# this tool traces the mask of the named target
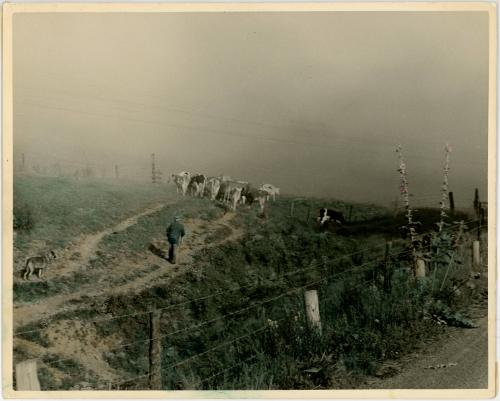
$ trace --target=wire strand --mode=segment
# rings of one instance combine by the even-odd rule
[[[279,278],[281,278],[303,273],[323,265],[326,263],[334,263],[339,261],[342,259],[372,250],[385,247],[385,244],[382,244],[364,248],[355,252],[339,256],[332,260],[325,261],[318,261],[317,263],[310,265],[306,268],[286,273]],[[259,286],[259,284],[254,283],[244,286],[238,286],[232,289],[221,291],[197,298],[184,301],[175,304],[160,308],[154,309],[156,311],[165,311],[191,303],[212,298],[216,296],[226,294],[232,292]],[[122,315],[114,316],[108,318],[104,318],[91,321],[88,323],[96,324],[122,318],[143,315],[153,312],[153,310],[134,312]],[[36,329],[23,331],[14,333],[15,336],[25,334],[41,331],[46,329],[46,327]],[[448,229],[458,226],[463,223],[459,222],[460,223],[453,224],[446,227]],[[434,231],[428,231],[428,232],[416,235],[417,238]],[[480,220],[472,220],[464,222],[465,225]],[[394,243],[397,240],[393,240]]]

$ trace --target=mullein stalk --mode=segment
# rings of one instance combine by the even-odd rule
[[[448,185],[449,163],[449,158],[451,151],[451,147],[446,143],[445,150],[445,158],[443,168],[443,182],[441,188],[441,193],[442,197],[440,203],[440,222],[438,223],[439,231],[440,233],[444,227],[445,223],[444,221],[447,216],[446,211],[449,207],[447,209],[446,203],[448,199]]]
[[[410,238],[412,254],[414,263],[413,262],[413,266],[415,266],[417,258],[416,239],[416,234],[414,226],[413,215],[413,211],[410,204],[409,195],[409,187],[407,175],[406,164],[403,155],[402,151],[402,147],[400,144],[395,151],[398,153],[399,162],[399,166],[398,171],[400,174],[400,192],[402,196],[405,209],[408,226],[407,226]]]

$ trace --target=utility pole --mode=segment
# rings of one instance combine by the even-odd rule
[[[115,178],[118,179],[119,179],[119,172],[118,165],[115,165]]]
[[[161,171],[160,171],[156,169],[155,158],[155,153],[152,153],[151,157],[152,159],[152,182],[153,184],[160,183],[161,181]]]
[[[156,182],[156,174],[155,159],[155,155],[153,152],[151,156],[152,160],[152,183],[155,184]]]
[[[26,154],[22,153],[22,170],[24,173],[25,169],[25,155]]]

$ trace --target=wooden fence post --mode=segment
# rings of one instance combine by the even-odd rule
[[[294,215],[294,208],[295,202],[296,201],[292,200],[290,211],[290,217],[293,217]]]
[[[311,213],[311,206],[309,203],[308,207],[307,216],[306,222],[309,222]]]
[[[481,263],[480,254],[480,241],[476,240],[477,241],[473,241],[473,247],[472,252],[473,250],[473,267],[480,267],[480,261]]]
[[[304,292],[305,308],[306,314],[308,322],[311,328],[314,328],[318,330],[321,335],[322,329],[319,310],[319,306],[318,295],[316,290],[309,290]]]
[[[475,192],[474,201],[473,203],[475,212],[477,217],[479,217],[479,195],[478,188],[475,188]]]
[[[37,368],[36,361],[35,359],[24,361],[16,364],[16,391],[41,391],[40,385],[37,374]]]
[[[454,213],[455,208],[454,201],[453,192],[449,192],[449,198],[450,212],[453,213]]]
[[[387,241],[386,243],[384,261],[383,287],[385,292],[390,292],[392,287],[391,278],[392,280],[392,267],[390,264],[390,255],[392,247],[392,241]]]
[[[149,360],[149,385],[152,390],[162,390],[161,375],[161,365],[162,349],[160,335],[161,335],[160,328],[160,321],[161,311],[155,310],[150,313],[150,337]]]
[[[477,230],[477,241],[481,241],[482,216],[483,210],[481,206],[479,206],[478,211]]]
[[[416,267],[415,274],[416,278],[422,278],[426,276],[426,267],[425,262],[424,260],[419,258],[416,262]]]

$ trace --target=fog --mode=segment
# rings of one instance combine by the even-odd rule
[[[76,13],[15,14],[14,23],[14,156],[17,172],[24,153],[26,169],[49,170],[56,164],[65,175],[89,165],[100,175],[112,177],[117,164],[123,178],[150,180],[151,152],[164,175],[184,170],[212,175],[223,174],[257,183],[268,182],[280,187],[284,193],[308,196],[325,196],[360,202],[390,203],[399,195],[397,145],[401,144],[406,158],[411,192],[417,201],[438,203],[445,143],[452,145],[449,182],[458,206],[471,204],[475,186],[485,201],[487,185],[488,15],[484,12],[305,12],[195,13],[118,14]]]

